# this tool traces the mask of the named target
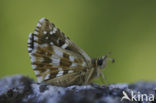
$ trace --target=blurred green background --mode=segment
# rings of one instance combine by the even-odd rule
[[[19,74],[23,74],[30,77],[35,78],[27,51],[27,44],[28,34],[34,31],[36,25],[40,18],[45,17],[52,21],[58,27],[78,45],[88,53],[92,57],[99,57],[112,51],[111,57],[115,58],[116,63],[112,64],[110,63],[103,71],[109,83],[118,83],[133,82],[141,80],[148,80],[148,81],[156,79],[156,37],[156,2],[151,0],[85,0],[21,0],[0,0],[0,77],[11,75]]]

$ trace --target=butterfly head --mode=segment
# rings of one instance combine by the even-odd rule
[[[107,56],[102,56],[101,58],[97,58],[95,62],[95,66],[99,69],[103,69],[105,67],[106,63]]]
[[[106,55],[104,56],[100,57],[102,58],[93,59],[94,65],[95,67],[99,69],[103,69],[106,65],[108,60],[112,60],[110,61],[115,62],[114,59],[110,58]]]

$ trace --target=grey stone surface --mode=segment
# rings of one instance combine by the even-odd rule
[[[134,102],[124,99],[122,102],[121,99],[123,96],[123,90],[131,99],[131,91],[132,91],[136,94],[146,94],[150,95],[151,94],[155,95],[155,93],[156,83],[152,82],[139,82],[132,84],[113,84],[106,86],[100,86],[96,84],[93,84],[85,86],[77,86],[75,85],[67,87],[60,87],[49,85],[36,83],[31,79],[27,77],[20,75],[14,75],[16,76],[5,77],[1,79],[0,80],[0,103],[155,103],[156,101],[150,102],[146,101],[146,97],[145,100],[137,101],[132,101]]]

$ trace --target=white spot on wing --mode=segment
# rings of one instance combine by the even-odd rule
[[[60,47],[64,49],[69,45],[65,43],[66,44],[64,44]]]
[[[59,71],[57,75],[55,76],[57,77],[63,75],[63,72],[65,71]]]
[[[34,40],[36,40],[37,42],[38,38],[39,37],[34,36]]]
[[[33,49],[32,53],[36,53],[37,49]]]
[[[31,43],[31,36],[28,40],[28,43]]]
[[[51,30],[50,32],[51,36],[53,33]]]
[[[50,78],[50,74],[47,74],[44,79],[45,80],[49,79]]]
[[[32,33],[30,33],[29,36],[30,39],[32,37]]]
[[[63,56],[63,52],[57,49],[54,49],[54,51],[58,56],[62,57]]]
[[[50,42],[50,45],[54,45],[53,42]]]
[[[31,51],[32,49],[33,48],[28,48],[28,51]]]
[[[34,70],[36,71],[34,71],[36,75],[40,74],[40,71]]]
[[[41,83],[43,79],[42,80],[42,76],[38,77],[37,78],[38,82]]]
[[[35,30],[33,34],[38,34],[37,30],[36,32]]]
[[[43,34],[47,34],[47,31],[43,31]]]
[[[38,22],[37,27],[41,27],[41,24],[39,23]]]
[[[55,26],[53,29],[53,33],[56,33],[57,29]]]
[[[55,26],[51,32],[50,30],[50,33],[51,35],[56,33],[57,29]]]
[[[41,23],[45,21],[45,18],[41,18],[39,21],[40,23],[41,21]]]
[[[32,67],[34,70],[37,66],[33,64]]]
[[[34,62],[36,62],[36,57],[35,56],[31,56],[31,60],[32,64]]]
[[[73,70],[69,70],[68,73],[73,73],[74,71]]]
[[[74,61],[75,58],[73,56],[69,56],[70,61]]]
[[[60,57],[59,59],[56,55],[52,55],[52,65],[58,66],[60,63]]]
[[[34,42],[34,47],[37,47],[38,45],[38,43]]]

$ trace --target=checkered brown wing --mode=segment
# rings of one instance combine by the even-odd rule
[[[28,44],[28,49],[31,60],[32,66],[39,82],[40,82],[44,81],[55,85],[64,85],[63,83],[66,81],[71,81],[65,85],[75,83],[73,84],[77,84],[75,82],[80,80],[80,78],[82,79],[86,72],[88,68],[91,64],[91,60],[89,56],[81,49],[76,45],[62,32],[53,24],[48,21],[47,19],[43,18],[42,18],[37,25],[37,26],[34,33],[32,33],[29,35]],[[77,83],[80,84],[81,84],[81,82]]]

